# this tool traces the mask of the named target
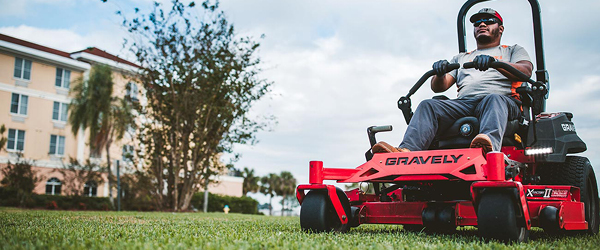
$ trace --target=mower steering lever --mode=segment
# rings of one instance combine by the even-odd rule
[[[412,117],[413,113],[411,109],[411,102],[410,98],[425,82],[429,78],[435,74],[434,70],[430,70],[425,73],[410,90],[406,96],[402,96],[397,102],[398,108],[402,111],[407,124],[409,123]],[[460,68],[460,63],[453,63],[448,65],[447,72]]]
[[[517,77],[520,81],[524,81],[529,83],[532,84],[536,84],[536,82],[520,71],[508,64],[503,62],[497,61],[495,61],[490,64],[490,68],[499,69],[503,69],[507,71],[511,74]],[[473,62],[467,62],[463,64],[463,68],[467,69],[472,68],[475,66]]]
[[[435,73],[433,70],[430,70],[425,73],[410,90],[408,94],[404,97],[409,98],[414,94],[425,82],[428,78],[436,74]],[[460,68],[460,64],[458,63],[451,63],[453,64],[449,64],[448,67],[447,73],[453,70]]]

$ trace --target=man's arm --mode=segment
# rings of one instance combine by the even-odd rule
[[[443,92],[450,88],[456,81],[454,77],[449,74],[445,74],[441,76],[434,75],[431,82],[431,88],[433,92],[438,93]]]
[[[524,60],[523,60],[515,63],[511,63],[507,62],[506,63],[520,71],[529,77],[532,77],[533,65],[530,61]],[[497,69],[500,73],[507,77],[510,80],[515,81],[519,81],[524,79],[519,79],[515,76],[511,74],[507,71],[503,69]]]

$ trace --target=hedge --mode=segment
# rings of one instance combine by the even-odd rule
[[[208,212],[223,212],[224,205],[228,205],[231,213],[254,214],[258,214],[258,201],[255,200],[249,197],[238,197],[222,195],[215,194],[209,193],[208,202]],[[198,210],[202,210],[204,202],[204,193],[195,193],[192,198],[191,205]]]
[[[95,197],[75,196],[71,196],[31,194],[24,202],[23,206],[29,208],[61,209],[64,210],[111,210],[113,209],[112,205],[107,197]],[[19,206],[19,202],[16,191],[10,190],[0,187],[0,206]]]

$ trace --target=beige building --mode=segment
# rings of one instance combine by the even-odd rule
[[[92,65],[97,63],[109,65],[113,69],[114,93],[122,97],[128,95],[133,100],[138,100],[143,106],[146,102],[138,85],[131,80],[140,67],[135,64],[96,48],[91,48],[71,53],[54,49],[5,35],[0,34],[0,125],[4,124],[7,130],[4,135],[8,140],[5,151],[0,150],[0,167],[5,166],[8,161],[15,162],[19,152],[24,158],[35,161],[35,168],[43,179],[33,191],[40,194],[69,194],[63,175],[55,170],[62,169],[71,157],[83,161],[88,158],[90,152],[85,133],[80,129],[78,134],[74,135],[67,121],[70,99],[69,92],[72,82],[76,79],[87,76]],[[123,157],[135,148],[135,130],[129,130],[122,141],[114,143],[111,148],[111,160],[121,160],[121,171],[137,168]],[[210,192],[234,196],[242,196],[242,188],[243,178],[227,176],[216,177],[221,182],[208,188]],[[84,187],[84,194],[92,196],[108,196],[109,191],[106,182],[106,174],[103,174],[104,183],[87,183]],[[96,160],[101,163],[106,161],[103,154]]]

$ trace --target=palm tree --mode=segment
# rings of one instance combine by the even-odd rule
[[[242,175],[244,179],[243,186],[243,196],[247,196],[245,195],[249,192],[255,193],[258,192],[260,188],[258,184],[259,178],[259,177],[254,175],[254,169],[249,169],[245,167],[243,170]]]
[[[3,135],[6,130],[5,126],[4,124],[0,126],[0,153],[4,148],[5,143],[6,145],[7,139],[4,135]]]
[[[270,195],[269,206],[269,215],[272,215],[272,197],[276,195],[276,191],[278,188],[280,182],[280,178],[277,174],[271,173],[270,173],[266,176],[261,177],[261,181],[260,192],[266,195]]]
[[[113,96],[113,89],[114,83],[112,77],[112,69],[107,65],[98,64],[93,66],[90,72],[89,79],[86,80],[81,78],[76,81],[72,90],[71,90],[74,97],[69,107],[69,123],[71,124],[73,134],[77,135],[80,128],[85,129],[89,128],[90,134],[89,141],[91,156],[100,156],[103,148],[106,152],[109,192],[109,196],[112,202],[111,175],[111,166],[110,147],[114,141],[121,140],[128,126],[132,124],[134,119],[131,104],[123,98]]]
[[[280,175],[280,181],[278,189],[278,195],[282,196],[282,202],[281,200],[282,206],[281,215],[284,216],[285,206],[286,202],[290,200],[287,198],[295,193],[296,184],[296,180],[292,174],[291,172],[286,171],[282,171]]]

